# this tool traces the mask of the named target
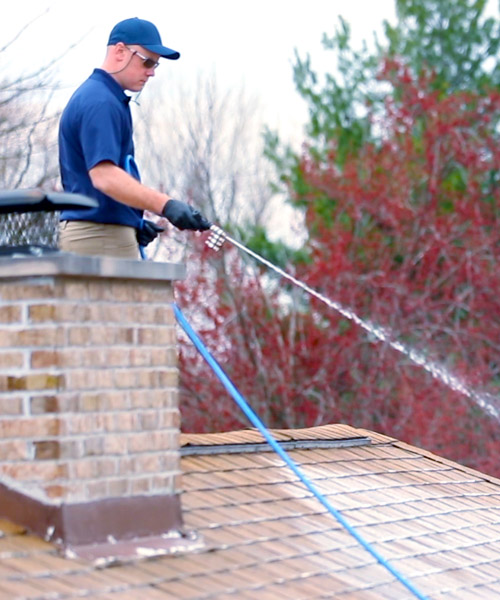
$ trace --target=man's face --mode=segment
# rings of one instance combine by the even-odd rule
[[[130,52],[130,58],[125,69],[120,74],[120,78],[122,87],[133,92],[138,92],[142,90],[149,78],[155,76],[155,70],[158,65],[160,55],[150,51],[140,46],[132,45],[124,46],[125,52]]]

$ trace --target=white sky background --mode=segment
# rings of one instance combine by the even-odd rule
[[[110,30],[119,20],[137,16],[154,22],[159,29],[164,45],[179,51],[182,57],[177,61],[162,60],[155,79],[180,81],[189,86],[201,75],[214,75],[221,90],[237,87],[256,98],[262,109],[265,123],[287,138],[298,136],[307,118],[306,105],[294,89],[292,65],[296,48],[302,57],[309,53],[317,70],[323,73],[333,58],[333,53],[322,51],[321,40],[323,33],[333,34],[340,14],[350,23],[356,45],[364,39],[371,43],[375,29],[381,35],[383,19],[394,21],[394,0],[255,0],[248,2],[233,0],[152,0],[142,3],[138,0],[102,1],[91,0],[76,2],[69,0],[17,0],[4,12],[0,24],[0,46],[4,46],[25,25],[37,16],[41,15],[20,40],[14,43],[8,52],[1,54],[0,75],[32,71],[34,67],[46,64],[76,42],[81,40],[59,64],[59,80],[65,88],[59,95],[62,103],[103,59]],[[146,94],[154,82],[149,82],[142,94]]]
[[[162,60],[154,80],[148,83],[143,94],[160,83],[180,83],[188,89],[194,88],[198,77],[214,75],[221,91],[233,88],[245,90],[249,97],[256,98],[262,109],[264,122],[272,129],[279,130],[283,138],[299,138],[307,118],[306,106],[295,90],[293,78],[294,49],[302,56],[311,55],[313,68],[321,74],[331,69],[334,53],[322,50],[322,33],[333,34],[340,14],[350,23],[354,45],[359,47],[363,40],[372,43],[375,30],[383,40],[383,20],[395,21],[395,0],[253,0],[249,3],[238,0],[96,0],[14,0],[0,18],[0,48],[7,44],[30,21],[39,17],[9,50],[0,54],[0,76],[30,72],[57,57],[73,44],[79,42],[59,63],[59,80],[64,87],[58,95],[59,102],[65,102],[74,89],[102,62],[110,30],[120,20],[136,16],[153,21],[158,27],[164,44],[180,52],[182,57],[177,61]],[[499,0],[488,0],[488,13],[498,15]]]

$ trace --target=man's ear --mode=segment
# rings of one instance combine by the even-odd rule
[[[112,50],[114,57],[117,61],[122,62],[125,58],[126,57],[127,49],[124,43],[123,42],[119,42],[113,46]]]

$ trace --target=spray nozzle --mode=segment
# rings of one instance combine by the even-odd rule
[[[211,234],[205,243],[210,248],[217,251],[221,248],[226,238],[226,235],[222,229],[215,225],[212,225],[210,228]]]

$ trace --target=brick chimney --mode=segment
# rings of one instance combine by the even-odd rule
[[[56,253],[43,256],[0,257],[0,515],[58,544],[66,553],[98,559],[134,554],[138,547],[151,554],[168,552],[171,545],[185,543],[180,505],[180,472],[177,344],[175,319],[172,308],[174,280],[184,277],[184,265],[121,260]]]

